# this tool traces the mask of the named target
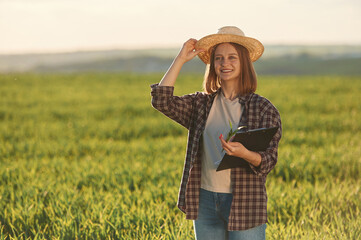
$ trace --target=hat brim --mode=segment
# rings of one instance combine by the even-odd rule
[[[214,34],[203,37],[197,42],[195,48],[196,50],[200,49],[204,49],[205,51],[198,54],[199,58],[206,64],[210,64],[210,56],[212,47],[218,44],[223,43],[229,42],[236,43],[240,45],[246,47],[249,52],[251,61],[254,62],[260,58],[264,51],[264,47],[261,42],[253,38],[231,34]]]

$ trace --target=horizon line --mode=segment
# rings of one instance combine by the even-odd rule
[[[172,45],[166,46],[158,46],[134,46],[126,47],[128,46],[100,47],[78,48],[51,49],[47,50],[30,50],[0,51],[0,55],[4,56],[9,55],[7,56],[24,55],[35,55],[58,54],[65,54],[78,53],[95,52],[118,51],[134,51],[157,50],[180,50],[181,46]],[[315,44],[309,43],[268,43],[263,46],[274,46],[272,47],[278,46],[283,47],[281,46],[290,47],[333,47],[331,46],[340,47],[361,47],[361,43],[313,43]]]

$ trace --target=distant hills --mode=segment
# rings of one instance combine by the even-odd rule
[[[141,73],[164,72],[166,71],[179,50],[177,49],[140,49],[136,50],[121,50],[89,51],[45,54],[0,55],[0,73],[27,72],[49,73],[50,72],[63,73],[86,72],[132,72]],[[255,67],[258,74],[277,75],[287,74],[298,75],[312,75],[319,74],[342,75],[361,75],[361,45],[353,46],[302,46],[280,45],[265,46],[265,52],[261,59],[255,63]],[[204,73],[205,66],[197,57],[184,66],[182,70],[184,72]]]

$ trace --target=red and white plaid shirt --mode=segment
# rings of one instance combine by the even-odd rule
[[[265,185],[267,175],[274,167],[277,161],[277,156],[278,144],[281,138],[281,119],[278,111],[268,99],[254,93],[252,93],[238,98],[244,109],[244,111],[240,120],[239,126],[247,126],[248,129],[265,128],[279,126],[278,130],[271,142],[269,147],[266,151],[258,152],[261,156],[261,162],[260,166],[256,167],[250,164],[246,167],[231,168],[231,180],[233,199],[229,216],[228,231],[244,230],[252,228],[267,222],[267,197]],[[185,213],[187,219],[196,219],[198,215],[199,197],[199,193],[201,182],[200,142],[215,95],[219,93],[220,89],[215,94],[207,94],[202,92],[181,96],[173,96],[174,87],[151,84],[152,106],[170,118],[183,126],[189,130],[186,156],[183,174],[179,194],[178,205],[179,209]]]

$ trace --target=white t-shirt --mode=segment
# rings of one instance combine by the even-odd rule
[[[216,170],[225,153],[221,145],[219,137],[222,133],[225,140],[230,130],[229,120],[231,121],[233,130],[235,130],[238,126],[241,116],[243,110],[238,98],[232,100],[226,99],[221,91],[215,98],[209,114],[203,134],[202,155],[201,160],[202,164],[201,179],[201,188],[209,191],[225,193],[232,193],[230,174],[232,170],[229,169],[216,172]]]

